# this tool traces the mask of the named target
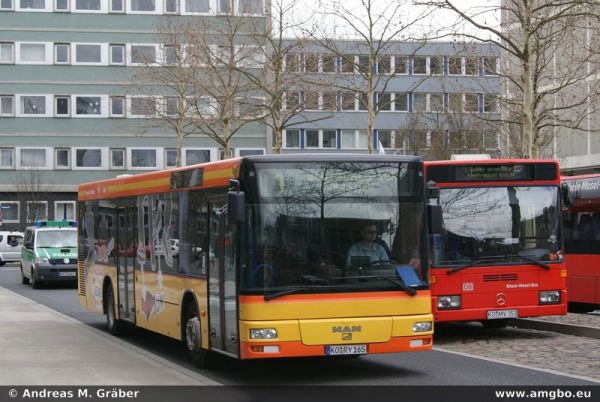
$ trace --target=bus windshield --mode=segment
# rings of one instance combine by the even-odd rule
[[[413,269],[420,281],[414,288],[427,288],[427,260],[422,253],[427,253],[423,245],[424,199],[422,168],[419,163],[396,162],[343,162],[291,163],[257,163],[249,175],[256,183],[257,192],[250,200],[243,238],[245,254],[242,259],[241,291],[246,294],[274,294],[278,292],[317,293],[395,290],[402,289],[396,269]],[[370,255],[354,255],[349,249],[362,241],[372,251]]]
[[[444,234],[432,245],[433,265],[453,265],[488,259],[493,262],[522,262],[528,259],[538,261],[554,261],[558,259],[561,245],[560,232],[560,210],[558,206],[559,198],[557,186],[511,186],[507,187],[445,188],[440,190],[440,203],[443,213]]]

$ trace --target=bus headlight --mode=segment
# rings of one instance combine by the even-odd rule
[[[554,290],[556,291],[540,291],[539,294],[539,303],[542,304],[559,304],[561,300],[560,295],[560,291]]]
[[[430,321],[427,321],[423,322],[415,322],[413,325],[413,332],[428,332],[432,330],[432,322]]]
[[[250,339],[276,339],[277,337],[277,333],[276,329],[272,328],[268,328],[264,329],[250,329]]]
[[[456,309],[461,308],[461,296],[455,295],[457,296],[438,296],[437,301],[437,305],[438,309],[442,310],[445,309]]]

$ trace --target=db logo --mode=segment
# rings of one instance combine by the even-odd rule
[[[463,291],[474,291],[474,283],[463,283]]]

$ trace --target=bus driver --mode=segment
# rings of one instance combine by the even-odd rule
[[[389,261],[390,259],[385,249],[382,245],[375,241],[377,237],[377,228],[375,224],[371,223],[363,223],[360,227],[360,231],[362,240],[352,245],[349,250],[347,255],[346,264],[347,268],[351,266],[352,257],[369,257],[371,263],[379,261]]]

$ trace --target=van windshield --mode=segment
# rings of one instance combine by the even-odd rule
[[[38,232],[37,239],[37,247],[48,248],[53,248],[66,247],[73,248],[77,247],[77,230],[49,230],[47,231],[42,231]]]

